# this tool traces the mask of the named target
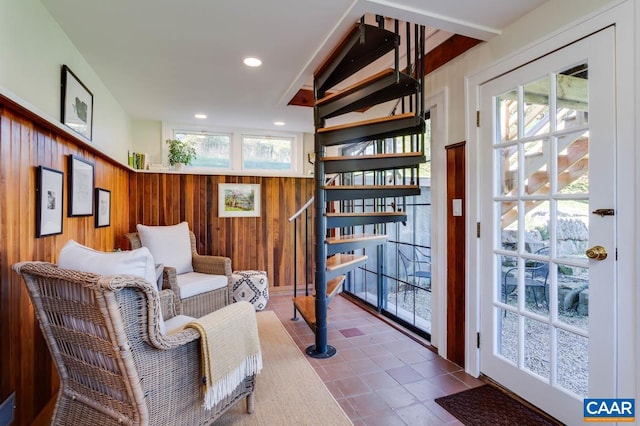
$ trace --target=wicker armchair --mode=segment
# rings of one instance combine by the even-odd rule
[[[233,392],[210,410],[203,409],[200,333],[191,328],[165,335],[159,331],[160,311],[160,296],[153,284],[133,275],[106,276],[63,269],[47,262],[22,262],[14,265],[13,269],[23,277],[43,333],[59,375],[60,386],[51,424],[78,426],[87,424],[96,425],[126,424],[145,425],[207,425],[241,399],[246,398],[248,413],[253,411],[254,376],[247,376]],[[165,320],[174,313],[169,303],[163,306]],[[165,290],[164,295],[172,298],[171,292]]]
[[[232,272],[231,259],[227,257],[217,256],[200,255],[197,253],[195,236],[193,232],[189,232],[191,241],[192,261],[194,271],[197,272],[216,275],[226,275],[228,283],[227,287],[203,293],[186,298],[180,298],[180,292],[175,268],[170,266],[165,266],[163,273],[163,289],[170,288],[176,296],[176,308],[177,314],[187,315],[194,317],[200,317],[229,304],[232,296]],[[128,233],[124,236],[129,242],[132,250],[143,247],[138,233]]]

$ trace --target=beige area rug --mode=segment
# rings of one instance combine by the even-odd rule
[[[246,413],[246,404],[244,400],[238,403],[213,424],[218,425],[266,425],[270,426],[305,425],[353,425],[348,417],[326,387],[306,358],[289,335],[276,315],[270,311],[257,312],[258,326],[263,358],[263,370],[256,378],[255,399],[255,411],[251,414]]]

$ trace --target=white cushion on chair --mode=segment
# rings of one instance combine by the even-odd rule
[[[135,250],[116,252],[104,252],[98,251],[80,244],[70,239],[60,251],[58,261],[58,266],[62,268],[105,275],[115,275],[128,274],[140,276],[151,283],[156,283],[156,272],[154,260],[150,252],[145,246]]]
[[[112,252],[101,252],[80,244],[70,239],[61,250],[58,257],[58,267],[61,268],[110,276],[115,275],[133,275],[140,276],[153,285],[152,288],[158,291],[156,280],[156,271],[154,259],[148,248],[144,247],[130,251]],[[159,322],[159,326],[161,334],[166,334],[165,324],[161,312]]]
[[[181,274],[176,276],[180,295],[180,299],[184,299],[207,292],[219,289],[228,286],[228,279],[226,275],[216,275],[194,272],[188,272],[190,273]]]
[[[166,266],[175,267],[177,275],[189,272],[193,272],[191,246],[188,222],[183,222],[176,225],[166,226],[150,226],[138,224],[137,228],[142,245],[148,248],[157,263],[162,263]]]

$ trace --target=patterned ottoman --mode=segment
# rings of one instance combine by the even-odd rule
[[[233,285],[233,302],[244,300],[252,303],[257,311],[263,310],[266,306],[269,298],[268,285],[268,279],[265,271],[249,270],[245,271],[233,271],[232,277]]]

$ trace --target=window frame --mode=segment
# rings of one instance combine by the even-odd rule
[[[307,150],[313,150],[313,146],[306,147],[304,134],[300,132],[292,132],[255,129],[234,129],[218,127],[196,127],[192,125],[184,125],[168,123],[163,123],[162,141],[162,158],[165,163],[168,153],[168,147],[164,141],[175,138],[175,133],[203,133],[221,135],[227,135],[231,136],[230,168],[226,168],[199,166],[190,166],[182,172],[191,173],[217,175],[223,174],[230,175],[271,176],[296,177],[309,177],[309,173],[303,159]],[[245,137],[262,138],[278,138],[291,140],[291,170],[266,169],[243,169],[243,142]]]

